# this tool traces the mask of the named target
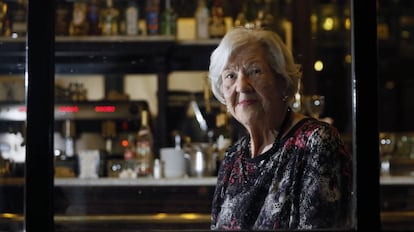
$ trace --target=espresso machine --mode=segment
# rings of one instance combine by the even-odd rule
[[[123,159],[124,150],[131,135],[135,135],[140,127],[140,115],[143,110],[150,110],[147,101],[83,101],[81,102],[72,102],[55,104],[55,120],[54,143],[56,172],[57,176],[75,176],[79,175],[78,164],[80,155],[87,151],[94,151],[99,154],[99,162],[98,173],[99,177],[107,176],[107,161],[115,159]],[[73,173],[65,171],[67,166]]]
[[[128,140],[128,136],[135,135],[139,128],[141,111],[150,109],[147,101],[82,101],[74,102],[72,101],[56,103],[54,109],[54,141],[55,175],[58,177],[76,177],[79,173],[79,167],[78,159],[79,155],[86,151],[94,151],[99,153],[99,159],[98,176],[102,177],[107,175],[107,161],[113,159],[123,159],[123,153]],[[0,104],[0,156],[2,159],[2,164],[8,161],[13,163],[24,164],[25,158],[25,134],[26,108],[24,104],[5,104]]]
[[[25,143],[26,119],[26,109],[25,105],[21,104],[11,104],[2,102],[0,105],[0,176],[24,176],[24,166],[26,146]]]

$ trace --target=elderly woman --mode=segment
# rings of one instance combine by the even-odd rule
[[[248,133],[229,147],[225,155],[219,170],[217,184],[212,205],[211,230],[260,230],[293,229],[347,228],[352,226],[351,213],[352,175],[351,156],[346,151],[337,129],[329,124],[293,111],[290,107],[302,75],[300,66],[295,63],[291,53],[277,34],[271,31],[256,29],[234,28],[227,33],[210,57],[209,77],[215,97],[224,104],[233,117],[244,126]]]

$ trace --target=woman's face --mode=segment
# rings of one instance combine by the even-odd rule
[[[272,125],[279,120],[279,115],[285,107],[285,103],[282,100],[284,88],[282,78],[277,77],[275,73],[270,67],[266,59],[265,53],[262,47],[257,44],[249,45],[236,49],[230,57],[226,66],[221,76],[223,83],[222,87],[227,107],[232,116],[247,128],[261,127],[263,126],[267,127]]]

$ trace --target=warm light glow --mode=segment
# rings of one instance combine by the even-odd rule
[[[323,22],[322,27],[324,30],[329,31],[333,30],[334,28],[334,19],[331,17],[326,17]]]
[[[127,147],[129,144],[128,140],[124,139],[122,140],[121,141],[121,146],[123,147]]]
[[[387,138],[384,138],[380,140],[381,145],[390,145],[392,143],[391,139]]]
[[[401,37],[404,39],[409,39],[411,37],[411,33],[409,31],[405,30],[404,29],[401,33]]]
[[[191,220],[197,219],[198,217],[199,216],[193,213],[184,213],[186,214],[181,214],[180,217],[184,219]]]
[[[323,70],[323,62],[320,60],[319,60],[315,62],[314,65],[314,69],[315,71],[319,71],[319,72]]]
[[[72,113],[77,112],[79,111],[79,107],[77,106],[60,106],[58,109],[59,112],[65,112]]]
[[[109,113],[107,112],[111,113],[115,112],[116,108],[115,106],[111,105],[109,106],[95,106],[95,112],[99,112],[98,113],[102,112]]]
[[[352,58],[351,54],[347,54],[345,57],[345,62],[349,64],[350,63],[352,62]]]
[[[300,111],[301,105],[301,95],[298,91],[295,95],[294,99],[295,99],[292,105],[293,109],[297,109],[295,110]]]
[[[16,218],[19,216],[17,214],[7,213],[2,213],[0,217],[2,218],[6,218],[11,219]]]
[[[389,90],[393,90],[396,86],[395,82],[393,81],[387,81],[384,86],[385,88]]]
[[[345,20],[344,25],[346,30],[350,30],[351,28],[351,20],[348,16]]]
[[[318,19],[317,20],[317,15],[316,14],[312,14],[310,18],[311,23],[317,23]]]
[[[167,215],[166,213],[159,213],[155,215],[154,218],[157,219],[164,219],[168,216]]]
[[[27,110],[26,106],[20,106],[18,109],[19,112],[26,112]]]

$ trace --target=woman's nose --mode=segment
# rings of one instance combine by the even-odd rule
[[[236,91],[239,92],[247,92],[252,90],[252,87],[247,74],[243,71],[239,71],[238,74],[236,84]]]

